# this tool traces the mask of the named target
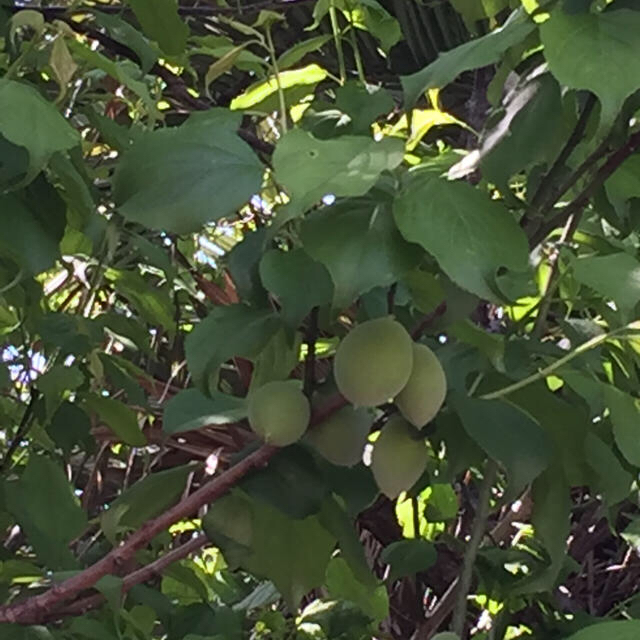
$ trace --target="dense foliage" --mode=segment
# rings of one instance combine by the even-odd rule
[[[0,638],[14,640],[275,640],[454,639],[633,640],[640,638],[640,504],[640,319],[640,4],[634,0],[219,0],[29,1],[0,0],[0,595]]]

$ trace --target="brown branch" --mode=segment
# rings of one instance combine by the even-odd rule
[[[201,534],[161,556],[149,564],[140,568],[124,577],[121,590],[123,595],[135,586],[161,574],[168,566],[198,550],[206,544],[208,539],[205,534]],[[57,620],[64,617],[80,615],[103,604],[105,597],[99,593],[78,600],[64,608],[53,612],[47,621]]]
[[[414,340],[417,340],[432,323],[446,312],[447,308],[446,301],[443,301],[432,311],[424,316],[424,317],[415,328],[411,331],[411,335]]]
[[[164,531],[176,522],[192,515],[202,506],[217,499],[225,494],[253,469],[264,466],[276,452],[277,448],[265,444],[247,456],[235,465],[156,518],[147,522],[123,543],[93,565],[70,578],[52,587],[44,593],[15,604],[0,607],[0,622],[27,624],[36,624],[47,618],[58,604],[71,599],[81,592],[94,586],[99,579],[106,575],[115,573],[117,569],[131,559],[137,551],[145,547],[155,536]]]
[[[640,131],[632,135],[623,146],[609,156],[590,182],[574,200],[539,228],[531,237],[530,246],[534,247],[544,240],[549,233],[558,227],[564,225],[569,218],[583,209],[595,192],[620,166],[627,158],[640,148]]]

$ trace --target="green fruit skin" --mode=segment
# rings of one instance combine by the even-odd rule
[[[306,430],[310,417],[310,406],[308,400],[298,388],[297,383],[290,381],[273,381],[266,384],[251,393],[249,400],[248,415],[250,426],[265,442],[278,446],[286,446],[300,439]]]
[[[395,499],[401,492],[409,490],[421,476],[427,466],[428,454],[424,440],[418,440],[412,439],[416,432],[413,426],[399,416],[394,416],[388,421],[374,444],[371,465],[371,469],[380,490],[391,499]]]
[[[307,434],[306,439],[321,455],[334,465],[350,467],[361,461],[371,425],[371,416],[367,410],[350,407],[345,407],[311,430]]]
[[[413,368],[407,384],[395,398],[395,403],[403,416],[416,427],[421,428],[433,419],[444,403],[447,390],[447,382],[444,371],[435,353],[425,345],[414,343]]]
[[[395,397],[407,383],[411,372],[413,360],[412,339],[402,325],[390,318],[386,317],[365,322],[352,329],[342,341],[337,350],[334,362],[334,372],[336,383],[341,394],[355,406],[364,407],[372,407],[382,404]]]

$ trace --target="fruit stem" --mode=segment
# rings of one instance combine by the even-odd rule
[[[483,480],[480,487],[478,508],[474,520],[470,538],[463,559],[463,565],[459,580],[456,604],[453,614],[452,630],[462,639],[463,635],[467,611],[467,601],[473,575],[474,567],[479,547],[485,534],[490,508],[491,490],[497,475],[498,466],[496,462],[490,459],[486,466]]]

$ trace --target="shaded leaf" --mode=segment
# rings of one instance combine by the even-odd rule
[[[205,122],[171,129],[157,130],[138,139],[120,161],[114,179],[114,198],[123,217],[152,228],[183,233],[197,231],[205,224],[230,214],[247,202],[259,189],[262,181],[263,167],[249,146],[232,131]]]
[[[466,183],[447,181],[422,171],[414,174],[394,201],[394,214],[397,225],[405,239],[419,244],[436,258],[440,266],[454,282],[469,291],[487,299],[500,298],[495,280],[498,268],[506,268],[515,272],[525,272],[528,267],[528,248],[525,235],[506,208]]]
[[[73,494],[72,489],[62,469],[52,461],[43,456],[32,455],[19,481],[4,483],[4,495],[7,507],[17,520],[40,559],[52,569],[74,568],[77,563],[68,547],[70,541],[79,535],[87,525],[87,519]]]
[[[620,620],[618,621],[609,621],[603,622],[587,627],[568,637],[567,640],[607,640],[613,638],[617,640],[636,640],[640,634],[640,620]]]
[[[263,254],[259,268],[263,286],[278,298],[281,305],[281,313],[287,324],[293,327],[297,327],[312,308],[330,303],[333,291],[333,286],[330,274],[322,264],[310,258],[308,254],[302,249],[294,249],[286,252],[271,250]],[[313,286],[308,285],[313,282]]]
[[[640,466],[640,408],[639,401],[630,395],[607,384],[604,388],[604,397],[610,412],[614,437],[618,448],[628,462],[636,467]]]
[[[184,51],[189,33],[187,25],[183,22],[178,13],[178,4],[176,0],[125,0],[133,10],[145,34],[151,39],[156,41],[164,52],[173,56],[179,55]]]
[[[173,434],[200,428],[210,425],[217,425],[231,423],[246,417],[247,411],[245,400],[218,392],[209,398],[197,389],[186,389],[181,391],[168,401],[164,408],[162,428],[165,433]]]
[[[601,126],[607,127],[612,125],[626,98],[640,86],[640,68],[633,62],[640,57],[640,40],[637,36],[640,26],[640,16],[638,12],[625,9],[595,13],[566,14],[559,6],[540,27],[540,35],[544,48],[544,54],[550,69],[560,83],[574,89],[586,89],[595,93],[601,102]],[[578,59],[581,64],[575,64]]]
[[[585,441],[585,454],[587,462],[591,468],[593,475],[590,483],[595,489],[603,494],[608,505],[613,506],[628,496],[633,482],[633,476],[625,470],[611,448],[596,435],[589,433]]]
[[[130,445],[139,447],[147,444],[146,438],[139,427],[136,412],[117,400],[92,393],[86,395],[84,399],[86,405],[89,410],[94,411],[105,424],[112,430],[115,435],[125,443]]]
[[[394,227],[392,218],[385,207],[372,208],[367,202],[358,203],[350,202],[329,207],[308,217],[303,224],[301,234],[305,249],[312,258],[325,266],[331,275],[334,287],[333,306],[337,309],[345,308],[358,296],[378,286],[389,286],[399,279],[417,263],[419,254],[404,242]]]
[[[34,87],[15,81],[3,79],[0,83],[0,134],[10,142],[28,150],[30,158],[28,178],[34,178],[55,151],[63,151],[71,148],[80,142],[79,135],[50,103],[44,99]]]
[[[427,569],[435,563],[437,558],[437,553],[434,544],[426,540],[418,539],[413,539],[409,540],[403,540],[395,542],[385,547],[380,557],[381,561],[392,566],[387,579],[392,582],[402,577],[416,574]]]
[[[452,399],[466,431],[484,450],[492,458],[504,465],[510,480],[509,495],[514,496],[545,470],[551,461],[553,453],[552,445],[548,436],[530,416],[514,406],[500,400],[478,400],[455,394]]]

